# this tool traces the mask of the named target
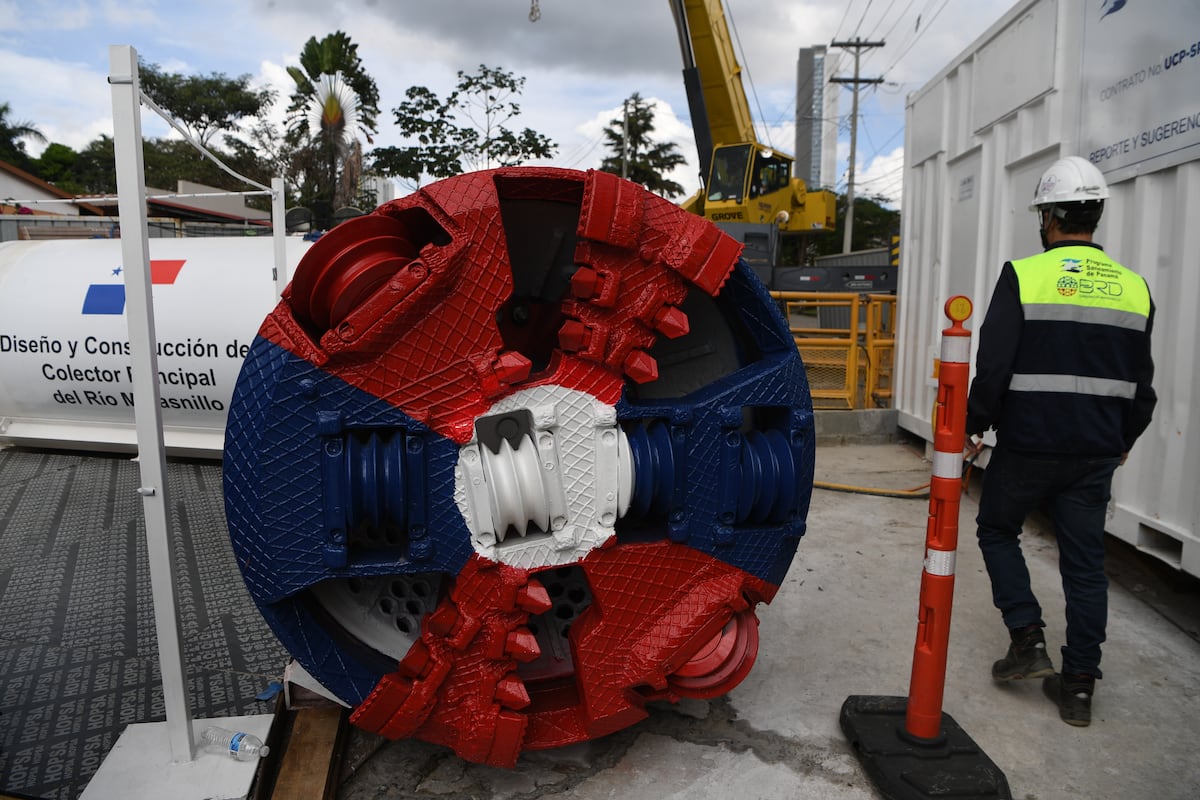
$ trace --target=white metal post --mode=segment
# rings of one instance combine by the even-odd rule
[[[284,182],[282,177],[273,177],[271,183],[272,213],[272,231],[274,246],[274,271],[276,294],[277,300],[282,294],[283,290],[286,286],[290,277],[287,272],[286,233]]]
[[[142,498],[148,548],[153,601],[170,750],[173,762],[192,761],[195,750],[182,644],[174,590],[174,577],[169,536],[168,497],[153,313],[140,112],[137,53],[132,46],[122,45],[109,48],[116,171],[130,349],[135,403],[135,417],[141,485],[138,491]]]
[[[165,796],[181,800],[223,800],[246,797],[259,765],[254,761],[242,762],[217,753],[207,760],[195,757],[199,726],[217,725],[267,738],[273,718],[272,714],[192,720],[169,540],[168,493],[157,363],[140,113],[142,103],[158,110],[139,90],[137,52],[130,46],[111,46],[109,51],[119,211],[122,228],[122,248],[141,486],[137,491],[142,497],[166,720],[128,725],[82,793],[82,800],[156,800]]]

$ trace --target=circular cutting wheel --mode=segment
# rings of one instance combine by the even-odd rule
[[[305,669],[353,709],[353,723],[391,738],[415,737],[449,746],[469,760],[511,767],[522,750],[560,746],[601,736],[644,718],[647,700],[724,694],[749,674],[759,645],[755,605],[773,599],[804,530],[812,478],[812,413],[804,372],[786,324],[768,295],[739,257],[740,246],[702,219],[605,172],[512,168],[450,178],[336,227],[308,250],[279,306],[266,318],[243,366],[230,410],[225,455],[225,495],[232,542],[249,591],[277,636]]]

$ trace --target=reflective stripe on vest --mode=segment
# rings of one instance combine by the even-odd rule
[[[1025,320],[1080,322],[1106,325],[1138,331],[1145,331],[1148,321],[1148,315],[1119,309],[1087,307],[1070,304],[1038,304],[1023,305]]]
[[[1010,380],[1009,391],[1027,391],[1066,393],[1130,399],[1135,397],[1137,383],[1103,378],[1072,375],[1048,374],[1014,374]]]

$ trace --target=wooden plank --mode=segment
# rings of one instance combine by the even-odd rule
[[[272,800],[328,800],[336,796],[338,772],[345,728],[345,709],[334,705],[295,710],[291,731],[275,782]]]

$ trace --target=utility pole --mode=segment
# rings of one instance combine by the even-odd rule
[[[882,41],[875,42],[863,41],[858,36],[852,41],[833,41],[830,46],[854,50],[854,78],[830,77],[830,83],[847,83],[853,85],[853,92],[851,122],[851,139],[849,161],[846,216],[845,214],[843,253],[851,252],[851,245],[853,226],[854,189],[856,154],[856,145],[859,87],[862,84],[878,84],[883,82],[883,78],[861,78],[859,73],[860,55],[863,48],[883,47],[886,43]]]
[[[622,178],[628,179],[628,172],[630,156],[630,144],[629,140],[630,132],[630,127],[628,99],[623,102],[623,132],[622,155]]]

